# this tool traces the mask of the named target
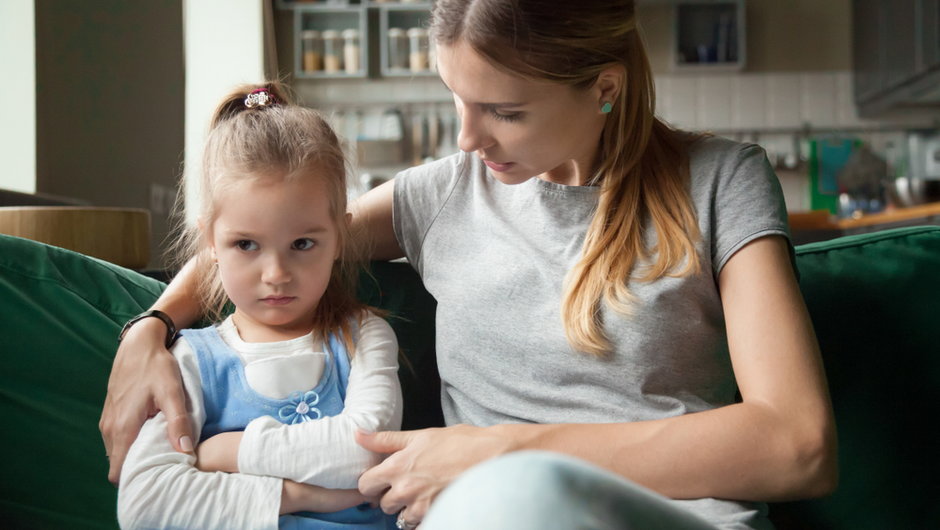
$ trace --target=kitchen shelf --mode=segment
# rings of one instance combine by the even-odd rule
[[[366,78],[368,70],[368,25],[366,8],[360,5],[340,5],[325,3],[301,2],[293,2],[294,20],[295,78],[326,78],[346,79]],[[337,48],[334,50],[338,58],[335,70],[328,68],[330,62],[325,51],[326,43],[321,43],[322,69],[311,70],[304,67],[303,33],[309,30],[319,31],[322,38],[324,31],[333,30],[340,34]],[[345,67],[345,57],[344,40],[341,35],[345,30],[356,30],[358,34],[358,49],[356,53],[358,67],[352,71],[347,71]]]
[[[411,39],[408,35],[408,30],[419,29],[426,31],[429,25],[431,3],[379,3],[379,14],[380,28],[378,36],[380,43],[381,74],[385,77],[399,77],[436,76],[433,48],[429,38],[425,37],[418,53],[423,55],[423,61],[426,66],[413,69],[410,64],[411,57],[415,52],[411,50],[410,43]],[[389,30],[393,29],[401,30],[403,34],[398,44],[401,60],[393,61],[393,47],[391,43],[392,36]],[[394,62],[398,62],[399,66],[395,66]]]
[[[679,71],[737,71],[743,69],[746,61],[745,6],[744,0],[680,0],[674,4],[674,70]]]

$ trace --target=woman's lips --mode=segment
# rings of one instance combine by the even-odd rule
[[[484,159],[484,163],[492,170],[498,172],[506,172],[510,170],[516,163],[511,162],[505,163],[498,163]]]
[[[295,299],[295,297],[287,296],[269,296],[271,297],[266,297],[261,300],[263,303],[276,306],[285,305],[289,303]]]

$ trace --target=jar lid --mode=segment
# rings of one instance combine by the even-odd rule
[[[319,38],[320,36],[320,31],[314,30],[305,30],[301,32],[302,38]]]
[[[405,31],[401,28],[393,27],[394,28],[389,28],[387,32],[388,36],[393,37],[400,37],[405,35]]]
[[[331,39],[338,38],[340,33],[336,30],[324,30],[322,33],[322,37],[325,39]]]
[[[342,31],[342,36],[345,38],[355,38],[359,36],[359,31],[356,29],[347,29]]]
[[[407,34],[410,37],[423,37],[428,35],[428,30],[420,27],[415,27],[408,29]]]

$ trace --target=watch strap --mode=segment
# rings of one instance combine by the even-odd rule
[[[178,336],[178,331],[174,322],[167,314],[159,310],[151,309],[140,314],[129,320],[123,327],[118,337],[118,344],[122,341],[128,330],[135,324],[143,319],[152,317],[160,320],[167,326],[167,331],[165,345],[168,350],[176,340]]]

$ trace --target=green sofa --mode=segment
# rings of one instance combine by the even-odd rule
[[[930,412],[940,404],[940,322],[936,308],[940,297],[940,227],[913,227],[843,238],[797,247],[800,282],[822,347],[838,424],[841,479],[837,493],[825,499],[772,505],[771,514],[778,528],[923,528],[940,526],[940,505],[929,492],[937,477]],[[0,492],[0,526],[7,528],[115,528],[115,489],[106,481],[107,463],[97,424],[121,323],[148,307],[165,285],[141,274],[55,247],[0,235],[0,336],[4,337],[0,362],[0,417],[3,429]],[[386,309],[409,363],[400,370],[405,396],[405,429],[441,424],[433,335],[434,302],[407,263],[374,263],[370,275],[364,276],[360,295],[371,304]]]

